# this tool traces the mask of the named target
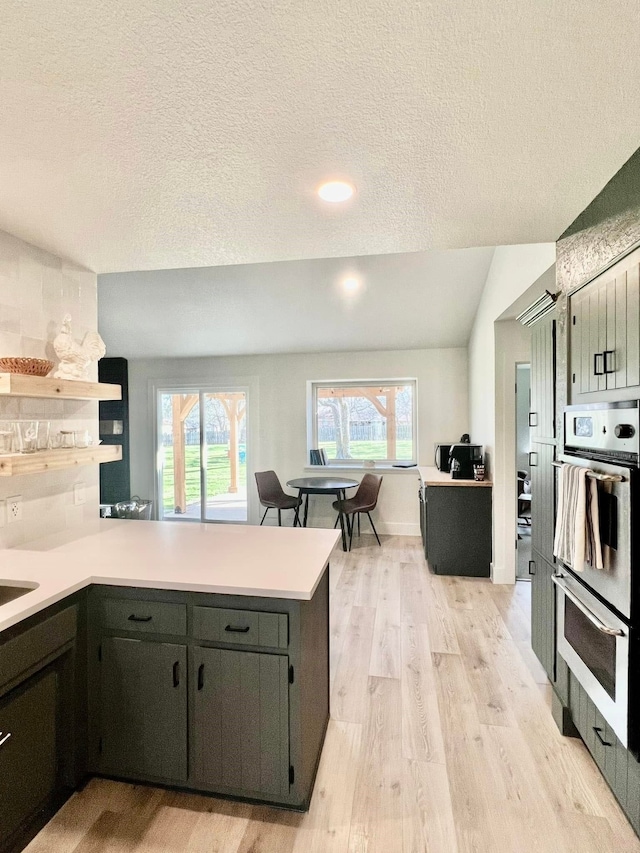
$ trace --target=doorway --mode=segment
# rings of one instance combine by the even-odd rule
[[[517,552],[516,578],[522,580],[529,580],[529,562],[531,558],[531,482],[529,466],[530,436],[529,416],[530,408],[530,364],[516,364],[516,450],[517,496],[516,542]]]
[[[247,391],[243,388],[185,389],[158,392],[158,503],[160,520],[210,522],[246,523],[248,518],[247,485]]]

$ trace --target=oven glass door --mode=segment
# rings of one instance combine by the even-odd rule
[[[609,482],[598,481],[598,502],[600,522],[600,537],[603,551],[604,569],[600,570],[591,566],[587,563],[580,567],[568,567],[580,573],[580,579],[627,618],[631,618],[631,480],[634,474],[629,468],[607,464],[577,457],[565,456],[562,461],[581,467],[586,467],[600,474],[620,476],[622,480],[618,482]]]
[[[629,628],[579,583],[568,575],[553,576],[557,589],[557,631],[558,651],[570,667],[588,694],[623,744],[627,746],[628,705]]]

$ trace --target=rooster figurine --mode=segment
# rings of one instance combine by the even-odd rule
[[[74,340],[71,331],[71,315],[66,315],[63,320],[61,331],[53,341],[53,347],[60,361],[54,377],[59,379],[88,380],[88,368],[91,362],[100,360],[105,354],[106,348],[104,343],[98,332],[87,332],[81,344]]]

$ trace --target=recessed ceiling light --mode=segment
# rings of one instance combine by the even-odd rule
[[[353,293],[357,291],[360,285],[360,281],[355,276],[350,276],[343,279],[342,284],[345,291],[349,293]]]
[[[317,191],[318,195],[325,201],[333,203],[343,202],[351,198],[354,193],[355,189],[353,185],[344,181],[331,181],[321,185]]]

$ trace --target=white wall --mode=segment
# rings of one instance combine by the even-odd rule
[[[515,551],[512,540],[512,528],[505,514],[509,515],[508,498],[504,489],[510,489],[511,467],[515,468],[515,415],[506,419],[508,412],[503,407],[499,412],[496,407],[497,396],[509,394],[515,411],[515,363],[519,360],[527,360],[528,356],[519,357],[503,348],[509,345],[509,339],[501,342],[504,363],[500,377],[497,376],[496,351],[496,321],[527,290],[540,280],[540,292],[549,284],[555,281],[554,272],[548,272],[555,262],[555,243],[503,246],[496,248],[472,331],[469,346],[469,396],[471,441],[484,445],[488,459],[489,473],[494,482],[493,497],[494,504],[493,523],[493,581],[501,583],[513,583],[515,579]],[[506,433],[513,449],[510,455],[502,445]],[[513,381],[509,390],[505,378],[513,369]],[[505,472],[504,463],[510,469]]]
[[[243,385],[249,388],[248,461],[253,470],[275,469],[282,481],[305,474],[307,462],[306,427],[308,380],[395,378],[418,378],[418,435],[420,464],[432,464],[434,443],[457,436],[468,430],[467,350],[461,348],[449,349],[239,356],[192,359],[166,359],[132,360],[129,364],[132,492],[143,496],[155,495],[154,431],[156,426],[153,388],[186,385]],[[417,472],[386,470],[376,517],[382,533],[418,535],[419,531],[417,500]],[[321,497],[310,502],[310,522],[314,524],[332,524],[334,519],[329,500]],[[250,523],[258,522],[258,508],[253,477],[249,472]],[[359,479],[361,471],[349,474]]]
[[[25,356],[55,359],[51,343],[66,312],[72,315],[74,336],[82,338],[87,331],[97,329],[97,286],[95,274],[60,259],[0,231],[0,356]],[[0,547],[11,547],[39,536],[57,532],[98,515],[99,493],[98,466],[88,466],[76,470],[27,475],[0,480],[0,502],[10,496],[21,495],[23,500],[23,520],[0,528]],[[0,398],[0,420],[31,419],[49,419],[59,427],[63,420],[68,429],[88,429],[97,440],[97,402]],[[73,485],[80,482],[85,484],[85,505],[74,506]]]

